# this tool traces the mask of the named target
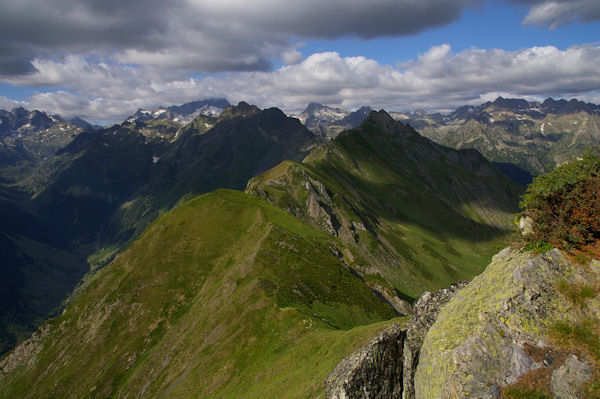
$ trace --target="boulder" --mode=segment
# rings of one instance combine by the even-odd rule
[[[546,338],[548,329],[555,321],[569,321],[574,314],[569,303],[556,289],[558,280],[563,279],[569,281],[575,272],[575,266],[557,249],[541,254],[523,253],[508,247],[495,256],[487,269],[454,297],[444,308],[427,334],[422,346],[415,378],[415,388],[416,398],[451,398],[460,397],[499,398],[501,388],[515,383],[523,375],[544,366],[543,362],[536,361],[526,352],[526,347],[543,348],[550,345]]]

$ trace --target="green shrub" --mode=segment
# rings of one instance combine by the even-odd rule
[[[597,293],[595,288],[593,286],[585,284],[580,285],[572,284],[566,280],[562,279],[558,281],[557,286],[558,291],[562,293],[571,303],[580,307],[584,306],[586,300],[595,297]]]
[[[526,247],[535,247],[537,243],[544,242],[560,248],[570,250],[582,247],[600,238],[600,158],[598,148],[587,151],[576,159],[558,166],[550,173],[536,177],[533,182],[529,185],[521,203],[521,216],[526,216],[532,218],[532,232],[524,238]]]

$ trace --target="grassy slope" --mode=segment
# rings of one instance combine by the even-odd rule
[[[343,134],[326,147],[312,153],[304,164],[286,162],[249,182],[248,191],[265,197],[285,209],[301,215],[308,193],[306,189],[306,176],[323,183],[333,202],[332,208],[343,226],[345,219],[368,223],[373,231],[359,231],[346,242],[358,249],[391,285],[405,295],[414,298],[426,290],[437,289],[457,280],[470,279],[482,271],[496,251],[505,245],[507,234],[502,228],[509,229],[518,200],[519,188],[498,173],[482,157],[471,159],[470,153],[459,153],[439,147],[414,133],[397,142],[398,135],[388,135],[375,124],[365,124],[360,128]],[[452,152],[467,159],[460,162],[449,162],[445,152]],[[470,170],[463,165],[470,161],[474,168]]]
[[[50,230],[34,215],[19,209],[22,199],[19,192],[0,184],[0,350],[0,355],[29,336],[65,299],[64,292],[70,292],[89,269],[84,258],[60,248]]]
[[[114,396],[235,398],[243,392],[245,397],[305,397],[317,395],[322,389],[322,381],[339,360],[361,345],[394,315],[389,306],[378,300],[360,279],[351,274],[331,251],[339,242],[261,200],[238,192],[220,190],[191,201],[155,221],[141,237],[107,267],[99,271],[60,317],[50,321],[50,332],[31,367],[20,369],[0,381],[3,397],[61,397]]]
[[[73,289],[87,270],[85,261],[79,256],[19,234],[7,233],[0,230],[0,250],[2,257],[0,291],[0,354],[2,354],[30,336],[31,332],[47,319],[49,314],[57,310],[64,300],[64,292],[68,292]]]

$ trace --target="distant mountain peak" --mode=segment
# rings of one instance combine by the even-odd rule
[[[321,104],[314,102],[310,102],[312,103],[309,103],[303,112],[304,113],[309,113],[307,114],[313,113],[317,111],[328,107],[325,106]]]
[[[200,100],[189,102],[181,105],[177,105],[166,107],[161,106],[151,110],[139,109],[125,120],[128,122],[145,122],[151,120],[168,119],[174,122],[185,124],[191,121],[201,115],[203,116],[218,117],[224,109],[231,105],[225,98],[211,98],[210,99]]]
[[[390,132],[394,130],[399,126],[404,126],[393,118],[384,110],[380,110],[378,111],[372,110],[367,117],[361,124],[360,127],[363,128],[368,124],[372,124],[377,126],[381,128],[386,132]]]
[[[513,111],[525,110],[534,106],[538,104],[531,103],[524,99],[504,98],[500,96],[490,104],[494,107],[497,108],[505,109]]]
[[[221,120],[230,119],[240,117],[246,117],[260,112],[260,108],[254,105],[249,104],[245,101],[241,101],[235,106],[230,106],[224,109],[219,118]]]

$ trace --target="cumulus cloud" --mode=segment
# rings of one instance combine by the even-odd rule
[[[276,106],[292,112],[300,111],[311,101],[353,109],[366,104],[389,110],[413,110],[417,108],[432,110],[447,110],[468,103],[483,102],[498,95],[526,97],[535,96],[574,97],[596,99],[600,90],[600,46],[596,44],[573,46],[564,51],[552,46],[530,48],[513,51],[473,48],[454,54],[448,44],[433,47],[415,59],[397,66],[383,65],[372,59],[361,57],[342,57],[336,52],[316,53],[296,64],[283,66],[273,71],[260,71],[223,74],[201,78],[169,79],[153,72],[117,63],[102,63],[92,62],[82,57],[73,56],[61,61],[35,61],[37,72],[26,77],[14,78],[13,83],[30,84],[51,81],[68,88],[63,91],[36,94],[28,100],[28,106],[62,114],[67,117],[78,115],[93,119],[121,120],[138,108],[174,104],[209,97],[225,97],[234,102],[244,100],[263,107]]]
[[[30,73],[35,70],[34,59],[48,58],[59,59],[70,55],[108,57],[119,62],[196,72],[269,70],[275,57],[287,63],[295,63],[300,59],[294,43],[295,38],[313,38],[330,39],[344,37],[370,38],[409,35],[458,20],[465,8],[479,4],[482,0],[380,0],[300,0],[285,2],[279,0],[231,1],[197,0],[60,0],[50,1],[28,0],[0,0],[0,75],[18,75]]]
[[[529,11],[522,23],[542,26],[547,26],[553,29],[559,26],[569,24],[578,21],[587,22],[591,22],[600,20],[600,2],[596,0],[510,0],[514,3],[530,7]]]
[[[296,108],[311,100],[344,106],[357,106],[367,102],[376,105],[400,107],[409,104],[398,99],[400,91],[420,106],[435,105],[426,95],[443,95],[444,102],[454,95],[461,100],[488,90],[505,90],[505,86],[517,94],[539,89],[544,93],[582,93],[597,73],[589,69],[587,81],[579,72],[588,63],[576,63],[595,51],[593,47],[578,49],[574,47],[562,52],[554,48],[537,48],[508,53],[501,50],[470,50],[454,55],[448,45],[434,47],[415,60],[395,68],[362,57],[342,58],[334,53],[318,53],[305,58],[299,50],[303,39],[371,38],[405,36],[451,23],[459,19],[465,9],[481,5],[486,0],[299,0],[292,2],[273,0],[242,1],[186,0],[53,0],[0,0],[0,81],[18,85],[42,87],[55,86],[55,91],[37,94],[28,100],[34,106],[90,117],[117,118],[137,107],[161,103],[177,103],[208,96],[222,96],[253,101],[260,105],[278,105],[289,109]],[[500,0],[531,8],[524,22],[553,27],[576,20],[591,21],[600,19],[600,3],[596,0]],[[540,82],[539,75],[557,80]],[[213,74],[211,78],[200,78],[208,73]],[[464,88],[454,82],[473,86]]]

